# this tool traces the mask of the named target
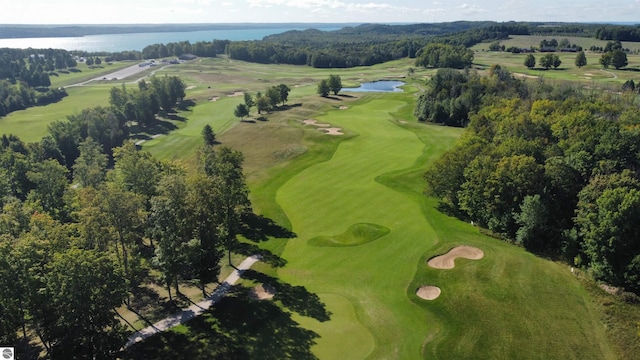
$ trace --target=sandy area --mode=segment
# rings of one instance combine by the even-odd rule
[[[275,289],[272,287],[266,284],[262,284],[257,286],[250,290],[249,296],[254,299],[261,300],[272,300],[274,297],[275,293]]]
[[[187,87],[186,86],[185,90],[191,90],[196,88],[196,86],[192,86],[194,85]]]
[[[443,255],[437,256],[429,260],[428,263],[429,266],[438,269],[452,269],[455,265],[454,260],[459,257],[474,260],[482,259],[484,255],[483,251],[475,247],[469,246],[459,246],[452,249],[447,253]]]
[[[242,92],[234,92],[234,93],[227,96],[232,97],[237,97],[242,96],[245,94]]]
[[[540,77],[532,75],[531,75],[520,73],[513,73],[514,77],[517,77],[531,79],[537,79]]]
[[[208,101],[214,102],[220,99],[220,98],[219,96],[215,96],[213,97]]]
[[[343,135],[345,134],[340,131],[343,129],[334,127],[330,128],[326,128],[319,128],[318,130],[326,131],[324,132],[328,135],[335,135],[333,136],[339,135]]]
[[[345,110],[349,108],[348,106],[340,106],[339,109],[341,110]]]
[[[416,290],[416,295],[421,298],[425,300],[434,300],[440,296],[441,294],[441,289],[437,287],[433,286],[423,286]]]
[[[307,125],[311,125],[319,127],[329,127],[330,125],[331,124],[323,123],[318,123],[317,120],[311,119],[308,119],[303,121],[303,123]]]

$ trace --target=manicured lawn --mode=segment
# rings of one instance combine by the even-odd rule
[[[100,86],[81,87],[67,88],[68,96],[56,103],[45,106],[39,106],[11,113],[5,117],[0,117],[0,134],[15,134],[21,139],[26,142],[33,142],[38,141],[48,133],[47,128],[48,124],[56,120],[64,120],[67,116],[80,113],[83,109],[96,106],[108,106],[109,98],[109,91],[110,87]]]
[[[430,162],[452,146],[463,130],[417,123],[412,114],[418,89],[425,83],[411,80],[404,93],[321,98],[314,94],[317,81],[333,73],[341,76],[346,87],[359,82],[406,75],[412,59],[363,68],[322,70],[296,66],[250,64],[226,59],[204,59],[161,71],[182,76],[190,88],[186,96],[196,104],[164,123],[172,130],[141,145],[157,157],[191,163],[202,141],[201,128],[210,123],[220,143],[242,151],[254,210],[296,233],[290,239],[270,238],[257,244],[286,260],[286,266],[272,269],[263,263],[254,268],[292,291],[293,299],[277,298],[272,302],[248,301],[243,287],[204,316],[136,347],[126,358],[165,358],[176,355],[207,359],[228,348],[249,358],[284,358],[288,357],[309,358],[309,350],[320,359],[512,358],[571,359],[614,359],[599,311],[588,292],[565,265],[538,258],[520,248],[480,234],[477,228],[438,212],[436,200],[425,198],[423,175]],[[14,114],[0,120],[0,132],[13,133],[30,142],[46,135],[46,124],[87,107],[108,104],[109,84],[68,89],[70,96],[59,103]],[[257,92],[284,82],[292,88],[287,106],[258,120],[254,109],[250,121],[240,122],[232,111],[244,98],[229,96],[237,91]],[[482,260],[458,260],[453,270],[434,270],[425,261],[460,244],[476,245],[486,253]],[[477,52],[476,63],[490,65],[501,59],[512,72],[521,72],[523,57],[501,53]],[[420,300],[414,292],[422,284],[440,286],[443,295],[433,301]],[[307,118],[343,129],[343,136],[330,136],[303,122]],[[415,79],[427,77],[434,70],[418,70]],[[329,315],[329,319],[309,313],[309,308]],[[543,73],[578,74],[560,69]],[[580,71],[596,74],[592,64]],[[197,300],[197,288],[185,290]],[[124,316],[134,323],[137,318],[129,313]],[[153,320],[165,313],[151,312]],[[162,298],[167,295],[158,287],[157,294]],[[572,60],[563,58],[563,63],[573,65]],[[241,285],[252,286],[251,279]]]
[[[306,287],[310,291],[318,294],[332,316],[327,324],[300,316],[299,323],[321,335],[312,351],[321,358],[335,358],[335,354],[346,354],[350,358],[445,358],[535,358],[544,354],[543,358],[613,358],[604,337],[604,330],[595,317],[587,294],[565,266],[537,258],[521,249],[482,235],[473,227],[439,213],[435,208],[435,201],[426,201],[421,194],[420,175],[428,160],[448,147],[460,133],[457,129],[396,123],[390,115],[412,101],[405,95],[368,96],[348,110],[337,110],[316,119],[342,128],[355,136],[340,143],[328,161],[317,163],[294,175],[278,189],[276,199],[290,221],[297,238],[289,240],[282,254],[289,264],[277,272],[281,280]],[[321,246],[310,240],[320,236],[337,237],[357,223],[372,223],[391,229],[388,235],[360,245],[347,247]],[[485,250],[486,258],[479,261],[459,261],[455,270],[438,271],[426,268],[426,260],[459,244],[475,245]],[[425,302],[414,295],[415,289],[424,284],[434,284],[443,288],[443,296],[432,302]],[[351,317],[351,310],[344,305],[345,298],[351,303],[362,328],[344,321]],[[375,348],[369,347],[368,337],[374,338]],[[353,338],[362,339],[357,347],[353,345]],[[349,336],[334,336],[348,331]]]

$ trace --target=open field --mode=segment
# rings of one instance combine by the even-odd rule
[[[563,62],[557,70],[551,69],[545,70],[537,64],[535,69],[529,69],[524,66],[524,61],[527,54],[514,54],[507,52],[478,51],[474,53],[474,64],[481,68],[487,68],[494,64],[499,64],[506,67],[509,71],[515,74],[525,74],[529,79],[540,78],[551,81],[566,81],[590,87],[610,87],[620,91],[620,86],[626,81],[632,79],[636,82],[640,79],[640,55],[628,55],[629,65],[625,68],[618,70],[612,67],[605,69],[599,64],[600,54],[586,52],[587,65],[580,68],[575,66],[576,53],[556,53]],[[534,53],[537,63],[544,54]]]
[[[592,46],[605,47],[608,41],[606,40],[599,40],[591,37],[559,36],[520,35],[510,35],[508,40],[504,40],[500,41],[500,44],[508,48],[513,46],[521,48],[539,47],[541,41],[555,39],[559,41],[566,38],[571,44],[575,44],[582,47],[586,51]],[[636,42],[621,42],[623,47],[631,50],[632,51],[636,51],[640,50],[640,43]],[[482,43],[471,48],[474,50],[488,50],[490,43]]]
[[[204,59],[160,71],[181,76],[190,88],[186,97],[194,103],[163,122],[164,135],[152,139],[150,134],[141,134],[143,148],[162,158],[191,162],[202,141],[200,131],[205,124],[211,124],[220,143],[242,151],[254,210],[295,233],[293,238],[271,237],[257,245],[285,259],[285,267],[256,266],[231,296],[205,315],[134,347],[123,358],[142,359],[190,358],[207,359],[223,355],[218,352],[230,348],[227,358],[370,359],[462,358],[511,359],[614,359],[618,350],[602,321],[602,304],[584,279],[576,277],[566,265],[538,258],[516,246],[482,235],[475,227],[437,211],[437,200],[424,198],[422,175],[433,159],[452,146],[463,130],[416,123],[412,113],[422,80],[434,70],[418,70],[403,93],[367,95],[363,94],[322,98],[314,94],[317,81],[333,73],[341,76],[346,87],[365,81],[406,75],[413,61],[405,60],[364,68],[323,70],[292,66],[251,64],[223,59]],[[248,122],[233,117],[233,107],[243,99],[234,92],[256,92],[281,82],[293,88],[286,107],[258,119],[254,109]],[[21,119],[33,117],[35,109],[47,114],[108,101],[108,85],[69,89],[70,96],[58,104],[26,110]],[[426,261],[459,245],[475,246],[484,252],[482,260],[457,259],[454,269],[429,268]],[[249,300],[246,295],[249,288],[267,281],[284,289],[271,301]],[[37,117],[28,125],[14,119],[16,134],[37,141],[46,122]],[[434,301],[421,300],[414,292],[423,285],[437,285],[443,293]],[[342,129],[343,136],[327,136],[315,126],[303,124],[309,118]],[[144,321],[119,309],[134,328],[146,325]],[[184,286],[183,291],[193,300],[198,300],[197,288]],[[156,321],[166,310],[143,314]],[[152,289],[162,298],[167,296],[161,287]],[[621,331],[634,340],[637,328],[629,335],[628,327]],[[493,61],[476,57],[476,63]]]

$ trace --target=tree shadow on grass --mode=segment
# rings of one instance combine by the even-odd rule
[[[279,256],[266,249],[263,249],[254,244],[243,242],[239,242],[235,244],[232,251],[235,253],[247,256],[259,255],[261,261],[270,265],[276,268],[282,267],[286,265],[287,261]]]
[[[331,313],[326,310],[325,305],[320,299],[318,295],[310,292],[303,286],[295,286],[285,283],[274,277],[249,269],[243,273],[243,278],[271,286],[275,291],[274,300],[279,301],[287,308],[301,315],[313,318],[321,322],[329,321]]]
[[[188,110],[196,105],[196,104],[193,100],[189,99],[179,102],[177,109],[181,111],[185,111]]]
[[[319,336],[314,332],[303,328],[293,320],[290,313],[285,311],[272,302],[252,300],[244,296],[227,296],[204,314],[171,331],[161,333],[128,348],[120,354],[120,358],[133,360],[142,359],[146,360],[159,359],[251,359],[297,359],[304,360],[317,359],[310,350]],[[247,293],[245,288],[241,293]]]
[[[249,213],[242,216],[242,226],[240,233],[246,238],[255,242],[264,241],[268,240],[269,237],[280,238],[295,238],[296,234],[289,230],[279,225],[272,220],[264,216],[253,213]]]

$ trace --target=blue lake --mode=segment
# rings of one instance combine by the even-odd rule
[[[401,92],[404,91],[398,87],[406,84],[401,81],[394,81],[382,80],[379,81],[363,83],[357,88],[342,88],[341,91],[344,92]]]
[[[213,30],[182,32],[131,33],[124,34],[91,35],[79,37],[22,38],[10,39],[0,39],[0,48],[17,48],[24,49],[28,48],[41,49],[54,48],[52,49],[76,50],[92,52],[116,52],[136,50],[140,51],[147,45],[172,42],[189,41],[193,44],[198,41],[227,40],[237,41],[252,40],[260,40],[265,36],[282,33],[291,30],[305,30],[305,28],[285,27],[281,28]],[[337,27],[320,27],[319,30],[328,31],[340,29]]]

